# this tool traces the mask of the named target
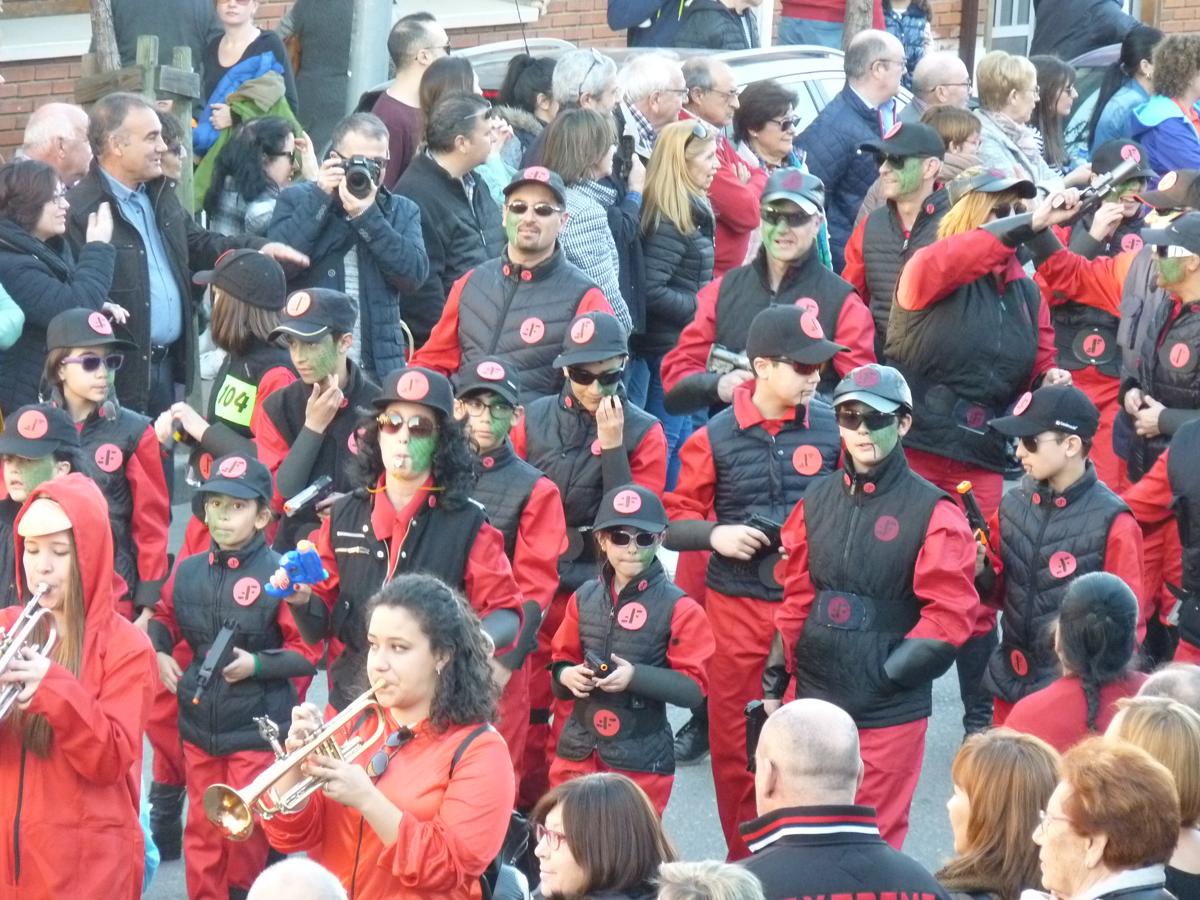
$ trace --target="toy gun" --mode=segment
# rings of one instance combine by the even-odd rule
[[[768,556],[777,552],[781,545],[781,535],[782,523],[776,521],[756,513],[751,515],[745,524],[762,532],[768,539],[768,544],[759,550],[758,557]]]
[[[231,619],[226,619],[204,658],[199,672],[196,692],[191,702],[194,706],[199,704],[201,696],[207,688],[214,675],[226,666],[233,654],[234,642],[239,627],[237,622]]]
[[[280,560],[280,566],[265,585],[267,594],[277,599],[283,599],[291,595],[297,585],[309,585],[321,582],[329,577],[321,562],[320,555],[311,541],[303,540],[297,544],[296,549],[285,553]]]
[[[613,672],[613,665],[611,661],[611,657],[603,657],[594,650],[585,650],[585,663],[589,669],[591,669],[597,679],[603,679]]]
[[[284,504],[284,513],[290,518],[313,511],[318,504],[333,492],[333,480],[329,475],[323,475],[306,488],[288,500]]]
[[[768,717],[764,704],[762,700],[752,700],[746,705],[744,713],[746,721],[746,743],[747,771],[753,773],[756,769],[756,751],[762,729],[766,722]]]
[[[1123,160],[1121,164],[1110,171],[1097,177],[1093,184],[1080,191],[1079,203],[1074,221],[1098,208],[1114,186],[1123,182],[1139,167],[1139,159],[1131,157]],[[1052,203],[1053,208],[1060,208],[1063,204],[1063,199],[1060,194]]]
[[[729,349],[715,342],[711,347],[706,363],[706,371],[712,374],[724,375],[732,371],[739,370],[751,371],[751,366],[747,355]]]
[[[973,493],[973,484],[969,481],[963,481],[957,485],[956,490],[959,495],[964,508],[969,525],[977,541],[987,547],[990,541],[990,529]]]

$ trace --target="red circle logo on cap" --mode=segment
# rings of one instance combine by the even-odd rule
[[[1098,334],[1087,335],[1082,344],[1082,348],[1087,355],[1092,358],[1097,358],[1104,353],[1107,345],[1103,336]]]
[[[521,176],[525,179],[547,183],[550,181],[551,173],[547,168],[540,166],[533,166],[525,169]]]
[[[884,140],[889,140],[896,136],[901,130],[903,122],[896,122],[883,136]]]
[[[1157,190],[1162,191],[1168,191],[1176,185],[1178,178],[1178,173],[1174,170],[1163,175],[1157,186]]]
[[[106,473],[111,473],[120,468],[123,462],[123,453],[117,445],[112,443],[106,443],[98,447],[95,452],[94,457],[97,466]]]
[[[213,460],[212,454],[205,452],[200,455],[198,463],[199,473],[204,480],[208,480],[211,475],[211,471]]]
[[[874,534],[877,539],[883,542],[890,542],[900,535],[900,523],[895,517],[888,515],[882,515],[876,521],[874,527]]]
[[[312,301],[310,295],[306,292],[301,291],[294,294],[288,299],[286,306],[286,311],[290,316],[297,317],[304,315],[310,309]]]
[[[602,709],[597,711],[593,717],[593,726],[596,732],[602,736],[611,738],[617,734],[620,730],[620,719],[612,710]]]
[[[1026,658],[1020,650],[1013,650],[1010,655],[1010,664],[1014,673],[1022,677],[1028,673],[1028,663]]]
[[[522,322],[519,330],[519,334],[522,340],[527,344],[533,344],[539,342],[545,334],[545,324],[539,317],[529,317]]]
[[[111,323],[107,317],[101,312],[93,312],[88,317],[88,324],[94,332],[104,335],[112,335],[113,331]]]
[[[1077,565],[1077,561],[1074,555],[1067,551],[1059,551],[1051,555],[1049,562],[1049,571],[1056,578],[1062,579],[1070,576],[1076,571]]]
[[[257,579],[248,576],[238,580],[233,586],[232,595],[235,602],[242,607],[252,605],[261,594],[261,587]]]
[[[1121,148],[1120,155],[1125,160],[1131,160],[1140,163],[1141,159],[1141,154],[1137,147],[1131,144],[1126,144]]]
[[[37,439],[42,437],[48,432],[48,420],[43,412],[36,410],[29,410],[22,414],[17,423],[16,428],[19,435],[28,439]]]
[[[1013,415],[1022,415],[1029,406],[1032,401],[1032,392],[1024,392],[1013,407]]]
[[[823,330],[816,316],[811,314],[805,313],[801,319],[801,330],[810,338],[814,340],[819,340],[825,337]]]
[[[1172,366],[1176,368],[1182,368],[1187,365],[1192,355],[1191,350],[1186,343],[1180,342],[1173,345],[1170,349],[1168,358]]]
[[[801,297],[796,300],[794,304],[797,307],[804,313],[814,316],[819,315],[819,304],[814,298],[808,297]]]
[[[247,470],[247,463],[245,459],[240,457],[232,457],[222,461],[218,469],[218,474],[226,478],[235,479],[243,477]]]
[[[585,344],[589,342],[595,333],[595,324],[593,320],[585,317],[577,320],[571,327],[570,336],[573,342],[580,344]]]
[[[635,490],[628,489],[623,490],[616,494],[613,500],[613,508],[618,514],[627,515],[637,512],[642,507],[642,499]]]
[[[854,370],[852,374],[852,381],[857,386],[867,388],[877,386],[881,380],[878,370],[870,366],[863,366]]]
[[[416,371],[406,371],[398,379],[396,387],[396,393],[402,399],[410,401],[418,401],[426,397],[430,387],[428,379],[423,373]]]
[[[644,626],[648,618],[647,610],[641,603],[631,602],[622,607],[617,616],[617,621],[624,629],[634,631],[639,630]]]
[[[807,476],[815,475],[820,471],[822,464],[822,458],[819,450],[815,446],[806,444],[797,447],[792,456],[793,467],[797,473]]]
[[[477,376],[489,381],[500,381],[504,379],[506,374],[502,365],[494,361],[483,361],[476,368],[476,372]]]
[[[1129,233],[1122,237],[1120,244],[1123,251],[1135,252],[1139,250],[1144,246],[1144,242],[1139,234]]]

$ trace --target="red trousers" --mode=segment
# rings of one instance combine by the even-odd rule
[[[1200,648],[1186,641],[1181,640],[1178,645],[1174,657],[1174,662],[1181,663],[1190,663],[1196,665],[1200,665]]]
[[[530,713],[529,689],[529,663],[528,658],[523,665],[513,672],[500,697],[496,727],[507,743],[518,783],[520,780],[525,757]]]
[[[178,727],[179,708],[177,696],[168,691],[159,680],[156,690],[146,730],[146,735],[153,751],[152,768],[152,780],[157,783],[177,787],[185,786],[186,781],[183,750]]]
[[[553,700],[549,667],[551,660],[551,642],[565,614],[566,605],[572,592],[560,590],[555,595],[546,611],[539,631],[537,648],[529,655],[526,664],[529,668],[528,692],[529,700],[529,723],[525,740],[524,756],[520,774],[517,805],[519,809],[531,809],[547,790],[550,759],[554,756],[554,744],[549,723]]]
[[[711,555],[710,551],[686,551],[678,553],[674,579],[675,584],[689,596],[696,599],[699,604],[704,605],[706,592],[706,576],[708,563]]]
[[[745,722],[744,711],[748,702],[762,697],[762,675],[775,631],[774,618],[780,604],[754,599],[724,595],[709,588],[707,594],[706,609],[716,642],[716,651],[709,662],[709,709],[711,760],[718,812],[727,845],[729,861],[747,858],[751,854],[738,831],[739,825],[756,817],[753,776],[747,769]]]
[[[857,803],[875,807],[881,835],[886,842],[897,850],[901,849],[908,830],[911,803],[921,773],[928,719],[922,719],[890,727],[859,729],[860,751],[864,766],[864,778],[857,795]]]
[[[674,775],[656,774],[614,769],[605,764],[594,750],[586,759],[578,761],[568,760],[555,755],[551,763],[549,773],[549,787],[553,788],[570,780],[587,775],[604,772],[617,772],[630,778],[646,793],[661,819],[669,800],[674,780]]]
[[[1089,457],[1095,466],[1098,477],[1116,493],[1120,493],[1129,486],[1127,463],[1114,452],[1112,436],[1115,419],[1120,407],[1118,401],[1120,379],[1102,374],[1093,365],[1073,373],[1073,384],[1089,397],[1099,410],[1100,416],[1098,427]]]
[[[219,782],[239,789],[247,785],[276,760],[271,751],[241,751],[225,756],[211,756],[196,746],[185,742],[183,748],[187,770],[188,812],[183,841],[188,900],[228,900],[230,887],[248,889],[265,867],[268,849],[265,833],[258,825],[247,841],[230,841],[203,814],[203,794],[209,786]]]
[[[1016,703],[1011,703],[999,697],[995,697],[993,703],[993,727],[998,727],[1002,726],[1014,707]]]

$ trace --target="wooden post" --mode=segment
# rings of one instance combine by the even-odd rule
[[[192,135],[193,98],[187,84],[178,82],[177,75],[185,75],[195,81],[198,95],[198,76],[193,71],[190,47],[181,46],[173,48],[172,67],[160,70],[159,91],[170,97],[172,115],[179,120],[183,135],[182,145],[184,150],[181,176],[176,191],[185,209],[191,209],[193,204],[193,158]]]
[[[142,86],[140,92],[144,97],[152,103],[157,99],[155,93],[155,71],[158,66],[158,37],[154,35],[140,35],[137,40],[136,53],[136,65],[142,75]]]
[[[973,74],[975,70],[975,55],[979,20],[980,4],[981,0],[963,0],[962,6],[959,45],[959,56],[965,64],[968,72]]]
[[[848,50],[852,40],[857,34],[872,27],[873,22],[874,0],[846,0],[845,9],[843,41],[843,50]]]
[[[108,72],[118,70],[121,65],[110,0],[91,0],[91,23],[93,39],[95,64],[100,72]]]

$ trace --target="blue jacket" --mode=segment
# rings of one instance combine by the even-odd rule
[[[1157,94],[1132,112],[1129,121],[1128,135],[1142,144],[1148,155],[1148,163],[1160,176],[1168,171],[1200,168],[1200,137],[1177,104],[1171,99]]]
[[[607,0],[607,25],[614,31],[627,30],[627,41],[629,46],[661,47],[674,47],[674,40],[685,6],[684,0]],[[652,23],[646,27],[640,27],[647,21]]]
[[[270,52],[243,60],[228,70],[209,97],[193,131],[193,151],[197,154],[203,154],[214,145],[221,132],[213,126],[211,120],[212,111],[215,104],[227,102],[226,98],[245,82],[262,76],[273,71],[283,76],[284,69]]]
[[[1092,153],[1099,146],[1107,141],[1127,137],[1130,115],[1135,109],[1150,99],[1149,95],[1136,79],[1129,78],[1113,95],[1106,104],[1097,122],[1094,136],[1091,145]]]
[[[878,177],[878,167],[872,155],[858,153],[861,143],[881,137],[879,112],[869,107],[847,84],[840,93],[831,100],[797,139],[796,146],[805,153],[805,161],[810,172],[822,180],[826,190],[825,206],[833,268],[836,273],[844,269],[844,248],[851,234],[859,208],[868,191]]]

